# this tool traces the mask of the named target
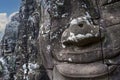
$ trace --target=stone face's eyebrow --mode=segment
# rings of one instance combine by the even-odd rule
[[[113,4],[120,1],[120,0],[106,0],[103,4],[103,6],[111,4]]]

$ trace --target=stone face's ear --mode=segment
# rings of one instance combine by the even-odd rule
[[[40,23],[41,22],[40,26],[39,37],[39,44],[40,56],[41,54],[43,64],[45,68],[52,68],[53,67],[51,53],[51,45],[50,40],[51,42],[50,37],[51,27],[51,23],[50,18],[51,20],[50,15],[47,11],[46,8],[45,10],[43,6],[41,6],[41,17],[42,15],[41,19]]]

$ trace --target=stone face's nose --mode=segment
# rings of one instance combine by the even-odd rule
[[[104,34],[102,33],[100,33],[100,29],[103,29],[98,26],[93,25],[90,23],[89,22],[87,19],[83,18],[76,18],[78,19],[74,19],[70,22],[70,26],[64,31],[62,35],[61,40],[64,45],[71,45],[84,46],[94,43],[99,42],[104,36]]]

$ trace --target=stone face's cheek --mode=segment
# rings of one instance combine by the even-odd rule
[[[103,21],[107,27],[112,25],[120,23],[120,2],[116,2],[112,4],[108,4],[101,7],[101,11],[102,15],[101,15],[103,19]]]
[[[108,36],[109,36],[109,39],[107,39],[111,42],[110,46],[111,44],[111,51],[109,51],[108,55],[110,53],[109,57],[110,55],[111,57],[111,59],[106,59],[104,60],[106,64],[114,64],[118,65],[120,62],[120,24],[116,24],[118,25],[109,26],[111,27],[106,28]],[[105,55],[105,51],[103,51],[104,57]]]
[[[107,31],[112,41],[114,51],[117,52],[119,52],[120,50],[120,24],[116,25],[115,25],[107,28]]]
[[[107,36],[106,43],[110,45],[106,46],[106,44],[103,45],[103,55],[105,58],[106,54],[106,50],[105,52],[104,48],[110,49],[110,52],[107,52],[107,54],[111,54],[109,56],[113,57],[119,54],[120,48],[119,50],[120,46],[119,47],[120,43],[120,34],[119,36],[120,30],[120,24],[119,26],[120,20],[120,2],[116,0],[110,0],[110,2],[106,0],[107,1],[104,1],[101,7],[101,26],[106,29]]]
[[[61,49],[64,48],[64,47],[61,42],[61,38],[62,34],[67,27],[67,26],[69,23],[70,17],[68,16],[60,19],[56,18],[55,18],[51,20],[51,23],[50,27],[51,25],[50,32],[50,40],[51,46],[51,50],[53,57],[57,54],[58,54],[58,51],[59,53]]]

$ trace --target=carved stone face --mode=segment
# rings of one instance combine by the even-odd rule
[[[119,59],[120,43],[120,16],[120,6],[120,2],[115,2],[112,0],[110,0],[114,2],[107,2],[103,0],[103,2],[99,2],[98,7],[100,7],[100,12],[98,13],[101,13],[99,18],[94,18],[94,16],[91,16],[91,11],[88,11],[88,12],[79,5],[83,5],[77,0],[65,0],[67,1],[63,4],[67,6],[68,7],[64,7],[63,11],[64,10],[62,15],[58,17],[52,17],[50,21],[46,18],[43,22],[41,29],[40,44],[42,48],[41,53],[48,57],[51,53],[54,66],[60,74],[66,77],[74,78],[99,78],[97,80],[99,79],[100,76],[104,76],[114,71],[117,66],[112,64],[117,64],[119,63]],[[46,58],[47,65],[46,63],[44,64],[48,66],[46,67],[51,67],[49,59]],[[93,7],[95,6],[95,2],[93,0]],[[47,25],[48,21],[52,23],[51,24]]]

